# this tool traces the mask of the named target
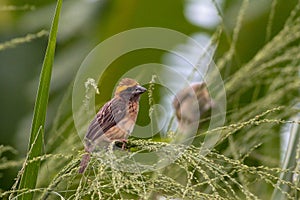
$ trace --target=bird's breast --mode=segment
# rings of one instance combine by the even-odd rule
[[[127,106],[127,111],[125,117],[118,122],[115,127],[111,128],[106,135],[109,138],[113,140],[120,139],[125,139],[132,133],[134,126],[136,122],[139,106],[138,102],[128,102],[126,106]]]
[[[129,118],[131,118],[135,123],[138,113],[139,107],[139,103],[137,102],[129,102],[127,106],[128,106],[128,114]]]
[[[124,130],[128,133],[128,136],[133,131],[134,125],[135,125],[138,113],[139,106],[138,102],[129,102],[127,105],[127,113],[125,118],[121,120],[118,124],[119,127]]]

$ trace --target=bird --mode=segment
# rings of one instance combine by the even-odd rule
[[[212,99],[211,99],[205,82],[195,82],[189,86],[184,88],[177,93],[173,100],[173,106],[178,123],[178,131],[182,133],[187,133],[190,131],[196,131],[191,129],[193,127],[198,127],[200,118],[201,120],[205,116],[207,116],[208,112],[213,108],[215,104]]]
[[[98,112],[90,124],[84,139],[86,153],[83,156],[81,160],[80,167],[78,172],[82,174],[85,170],[88,164],[90,157],[91,152],[101,149],[106,148],[114,141],[118,141],[123,143],[122,148],[123,150],[127,140],[127,139],[133,130],[137,117],[139,109],[139,102],[141,94],[145,93],[147,89],[139,85],[138,81],[128,78],[123,78],[119,83],[115,91],[114,96],[111,100],[104,104],[102,108]]]

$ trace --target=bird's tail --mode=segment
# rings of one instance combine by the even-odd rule
[[[79,171],[78,172],[82,174],[85,170],[87,166],[90,159],[90,154],[88,153],[86,154],[84,154],[81,161]]]

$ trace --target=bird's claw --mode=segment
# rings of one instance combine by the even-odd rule
[[[125,150],[127,144],[127,140],[125,139],[121,140],[122,144],[123,142],[122,146],[122,150]]]

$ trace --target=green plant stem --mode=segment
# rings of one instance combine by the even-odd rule
[[[40,77],[36,100],[35,104],[32,124],[30,138],[29,149],[26,161],[31,160],[36,157],[41,155],[42,151],[44,130],[45,121],[48,102],[49,94],[50,83],[56,43],[56,37],[58,28],[58,24],[60,12],[62,5],[62,0],[58,0],[53,21],[51,26],[49,38],[45,56]],[[40,165],[40,160],[35,162],[31,162],[24,165],[25,166],[24,171],[21,178],[19,189],[34,189],[36,185],[38,173]],[[20,194],[19,199],[28,200],[33,198],[33,193]]]

